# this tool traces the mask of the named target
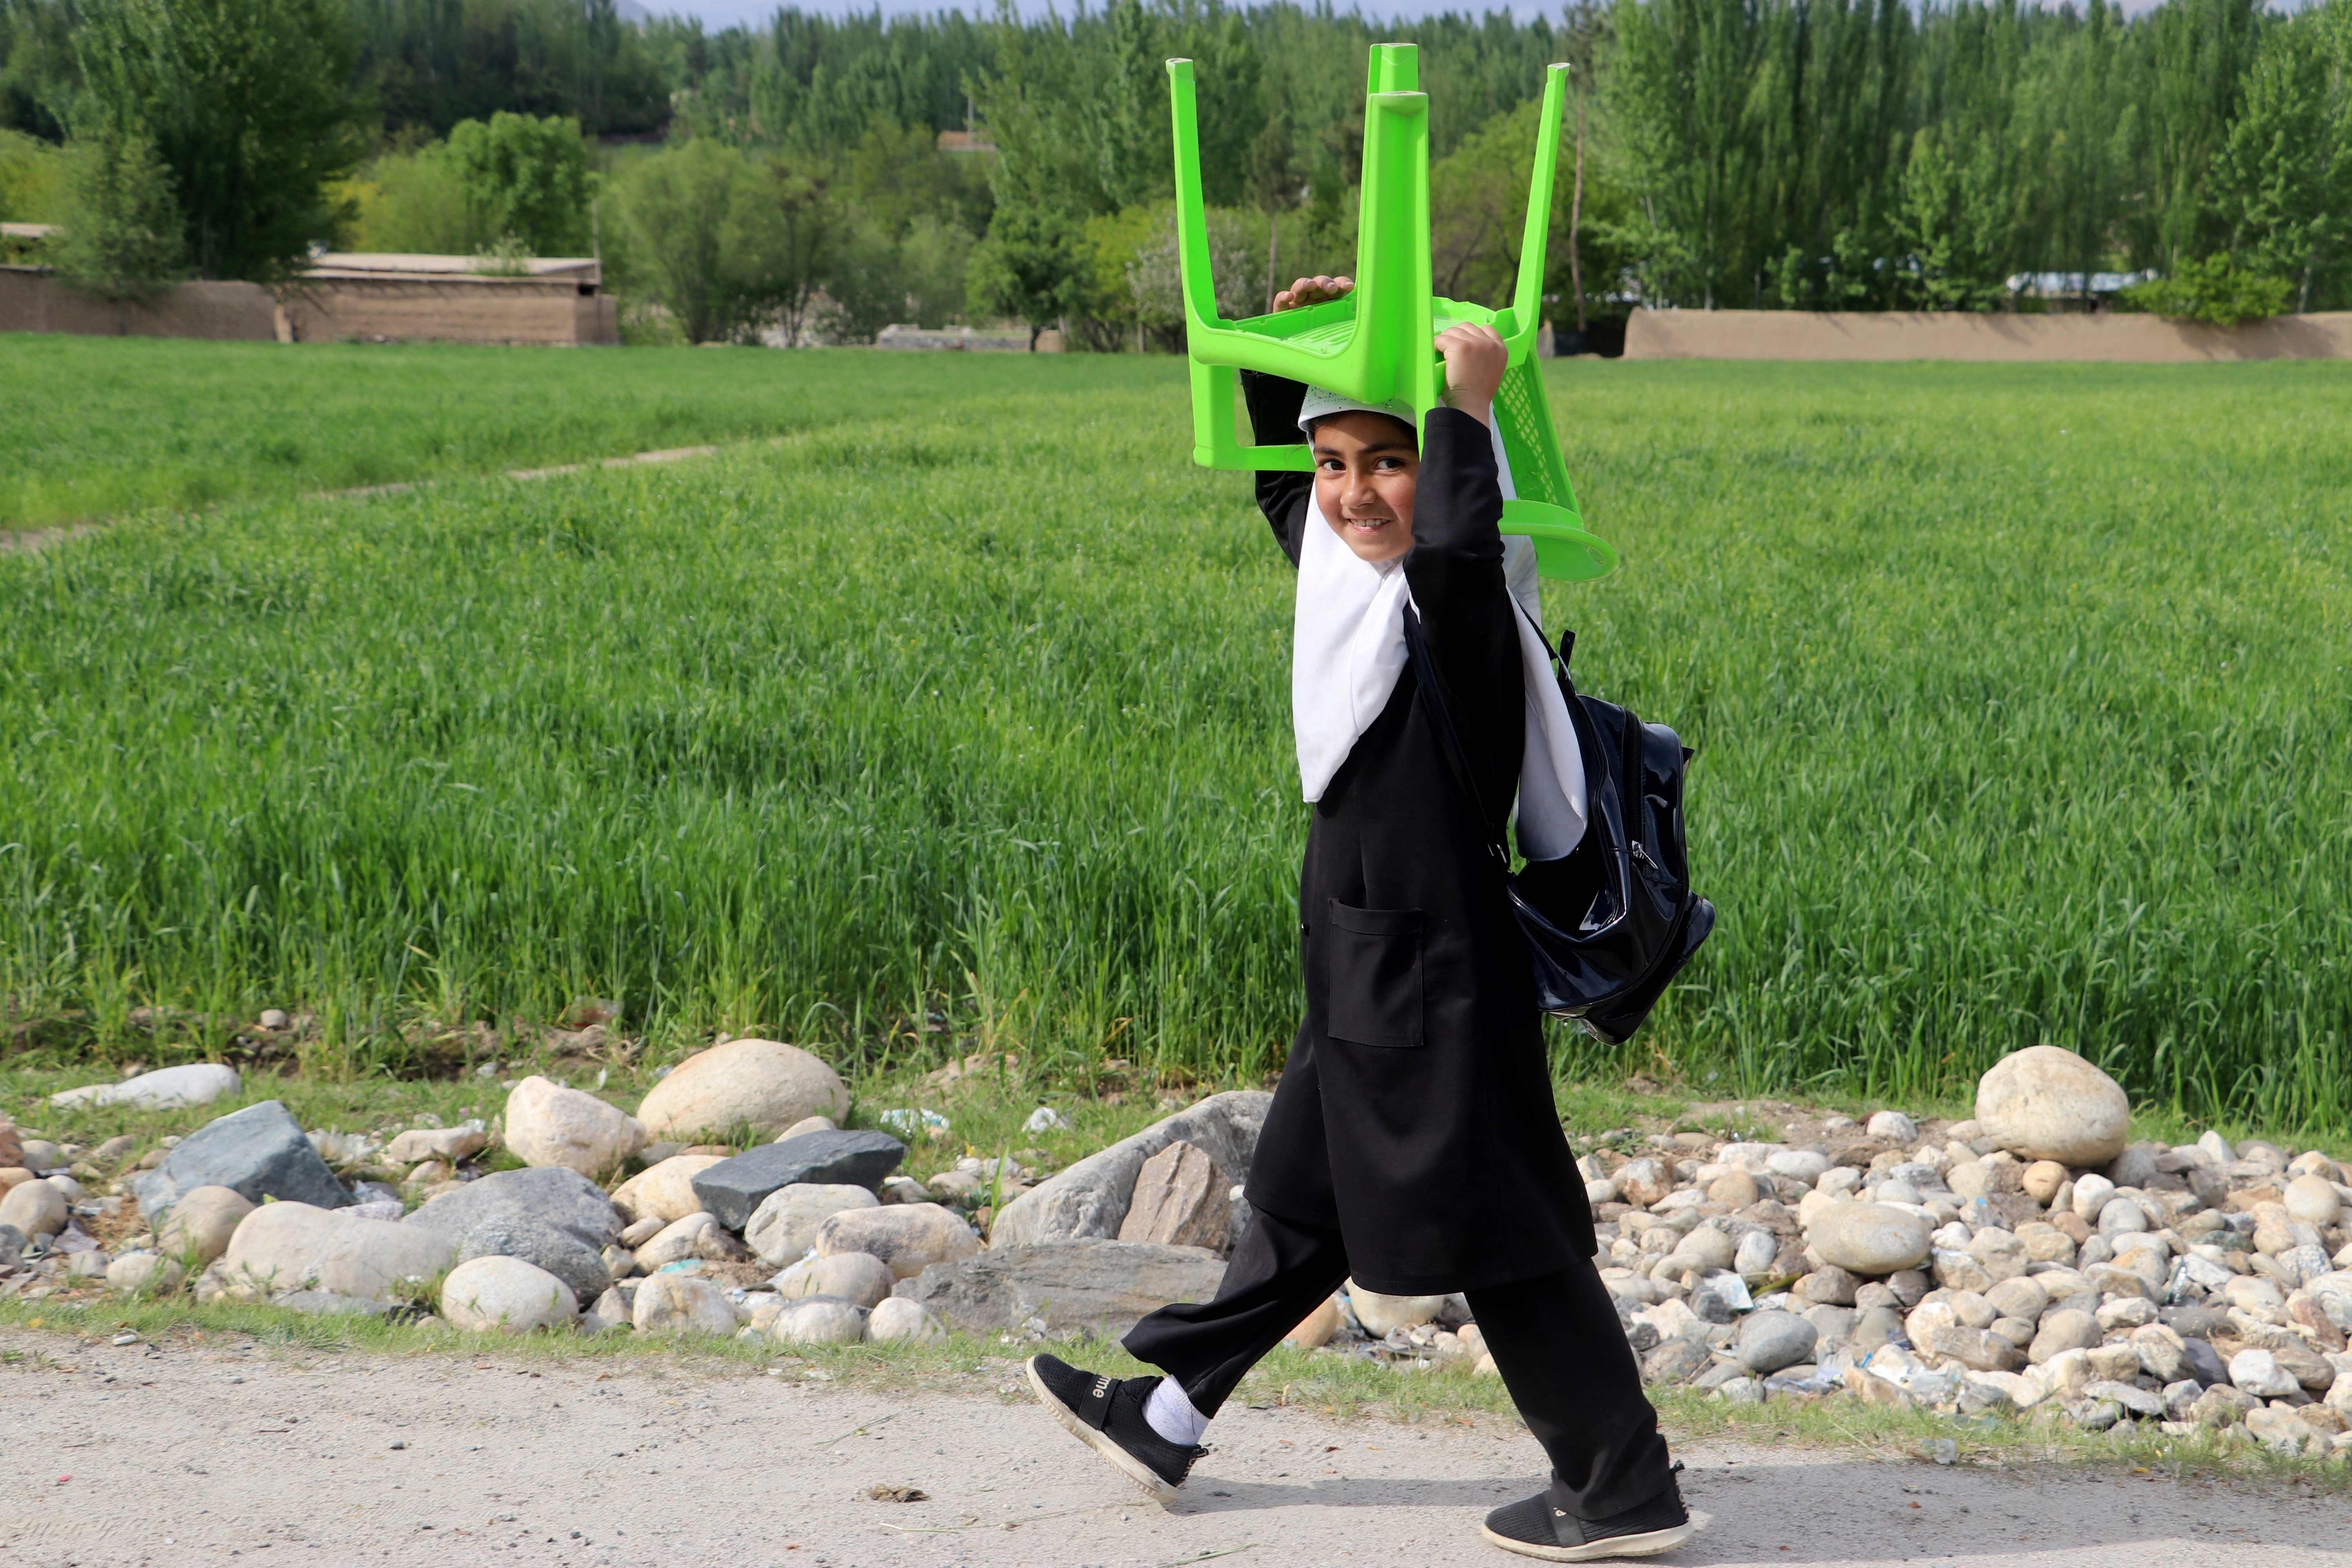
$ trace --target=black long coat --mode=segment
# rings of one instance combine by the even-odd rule
[[[1557,1272],[1596,1250],[1590,1209],[1556,1115],[1527,956],[1474,811],[1450,771],[1411,667],[1313,809],[1298,902],[1307,1008],[1253,1158],[1246,1195],[1254,1206],[1302,1225],[1341,1231],[1354,1279],[1379,1292],[1421,1295],[1481,1288]],[[1406,574],[1428,645],[1485,800],[1505,803],[1515,794],[1524,739],[1524,675],[1497,533],[1502,501],[1488,430],[1467,413],[1442,407],[1427,416]],[[1313,496],[1310,474],[1259,473],[1256,498],[1295,568]],[[1245,392],[1260,443],[1295,442],[1299,383],[1249,375]]]

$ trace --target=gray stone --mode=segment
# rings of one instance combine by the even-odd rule
[[[887,1134],[867,1130],[812,1132],[781,1142],[761,1145],[694,1174],[691,1187],[704,1207],[730,1229],[742,1232],[761,1203],[773,1192],[792,1185],[855,1185],[875,1191],[904,1158],[906,1145]]]
[[[1879,1305],[1864,1310],[1856,1319],[1849,1341],[1850,1348],[1857,1354],[1865,1354],[1887,1343],[1907,1343],[1902,1314],[1892,1306]]]
[[[2128,1416],[2142,1419],[2165,1419],[2168,1414],[2168,1402],[2162,1394],[2116,1380],[2103,1380],[2090,1383],[2082,1393],[2087,1398],[2112,1402]]]
[[[259,1203],[265,1197],[326,1208],[343,1207],[352,1200],[284,1105],[273,1099],[251,1105],[215,1120],[181,1141],[150,1178],[136,1184],[142,1208],[152,1216],[180,1194],[210,1185],[229,1187],[250,1202]]]
[[[403,1223],[439,1231],[456,1244],[486,1220],[496,1218],[526,1219],[569,1233],[597,1252],[619,1235],[624,1222],[618,1211],[593,1181],[566,1167],[551,1166],[498,1172],[466,1184],[429,1201],[409,1215]]]
[[[1924,1217],[1887,1205],[1833,1201],[1818,1210],[1806,1230],[1806,1239],[1824,1261],[1860,1276],[1883,1276],[1916,1267],[1929,1258],[1932,1245],[1929,1226]]]
[[[1739,1326],[1734,1346],[1739,1360],[1753,1373],[1769,1374],[1810,1359],[1819,1337],[1814,1324],[1793,1313],[1768,1308],[1749,1314]]]
[[[1681,1384],[1702,1373],[1714,1360],[1708,1346],[1704,1342],[1675,1336],[1664,1340],[1643,1358],[1642,1378],[1648,1384]]]
[[[743,1229],[744,1240],[765,1263],[779,1268],[802,1258],[813,1247],[817,1230],[824,1220],[844,1210],[881,1206],[874,1192],[862,1186],[844,1184],[794,1184],[776,1190],[762,1200]],[[928,1202],[928,1197],[910,1201]]]
[[[1223,1252],[1231,1231],[1233,1182],[1204,1153],[1190,1144],[1179,1140],[1148,1159],[1140,1171],[1118,1239],[1160,1245],[1194,1246]]]
[[[945,1337],[946,1326],[919,1302],[908,1298],[892,1296],[875,1306],[867,1318],[867,1338],[875,1343],[927,1342]]]
[[[1127,1214],[1144,1162],[1179,1140],[1198,1147],[1237,1184],[1244,1181],[1272,1094],[1264,1091],[1233,1091],[1213,1096],[1072,1166],[1006,1205],[991,1226],[992,1247],[1009,1248],[1055,1242],[1117,1238]],[[1243,1229],[1236,1213],[1234,1235]]]
[[[518,1209],[489,1214],[467,1231],[458,1243],[457,1257],[460,1263],[486,1257],[500,1257],[522,1260],[556,1278],[571,1291],[575,1301],[594,1301],[611,1284],[611,1270],[601,1251],[576,1235]]]
[[[981,1333],[1018,1327],[1033,1317],[1043,1320],[1047,1329],[1087,1328],[1107,1338],[1122,1334],[1139,1319],[1169,1302],[1210,1300],[1223,1274],[1224,1263],[1205,1249],[1105,1240],[1052,1242],[997,1248],[972,1257],[932,1266],[898,1285],[895,1295],[912,1300],[954,1325]]]
[[[194,1063],[157,1070],[118,1082],[91,1085],[51,1094],[52,1105],[124,1105],[142,1110],[167,1110],[208,1104],[223,1096],[236,1093],[241,1082],[236,1070],[222,1063]]]

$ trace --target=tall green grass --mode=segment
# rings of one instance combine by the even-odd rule
[[[874,355],[783,355],[758,350],[520,349],[446,345],[278,345],[0,333],[0,531],[35,528],[152,507],[194,507],[242,499],[547,465],[658,449],[760,438],[897,413],[917,417],[933,404],[1027,385],[1078,391],[1100,380],[1105,361],[1043,361],[1025,356],[923,355],[921,363],[873,373]]]
[[[825,1040],[876,1070],[977,1042],[1022,1044],[1051,1069],[1117,1057],[1218,1077],[1278,1065],[1298,1009],[1293,883],[1305,817],[1289,754],[1285,664],[1291,582],[1236,478],[1189,467],[1180,367],[1138,359],[1014,366],[845,353],[761,357],[831,392],[833,424],[703,463],[520,484],[476,480],[361,503],[278,501],[141,518],[0,565],[0,984],[18,1018],[62,1016],[104,1044],[150,1001],[225,1017],[304,1002],[322,1011],[321,1061],[413,1069],[416,1019],[551,1018],[576,995],[616,996],[658,1040],[724,1027]],[[1617,1058],[1561,1040],[1564,1071],[1664,1062],[1725,1092],[1831,1083],[1896,1099],[1949,1091],[2008,1049],[2049,1040],[2101,1060],[2141,1096],[2291,1127],[2352,1124],[2352,678],[2351,376],[2339,367],[2027,368],[1577,364],[1554,370],[1555,407],[1591,524],[1625,553],[1617,579],[1550,596],[1587,687],[1676,724],[1695,746],[1692,859],[1724,922],[1652,1031]],[[586,378],[634,355],[569,355]]]

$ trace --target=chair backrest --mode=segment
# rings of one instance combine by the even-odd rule
[[[1538,366],[1546,254],[1568,66],[1549,67],[1540,112],[1524,232],[1512,303],[1500,310],[1433,295],[1426,95],[1419,89],[1417,47],[1388,43],[1371,47],[1368,76],[1355,286],[1348,298],[1305,308],[1228,321],[1218,316],[1201,173],[1193,62],[1169,60],[1179,246],[1197,464],[1229,469],[1312,469],[1305,443],[1257,445],[1243,440],[1235,408],[1235,371],[1246,369],[1318,385],[1366,402],[1403,402],[1414,410],[1417,425],[1440,401],[1443,375],[1433,340],[1443,327],[1463,321],[1493,326],[1509,350],[1509,366],[1496,402],[1496,423],[1520,498],[1506,506],[1504,531],[1533,535],[1545,575],[1589,580],[1614,569],[1615,552],[1582,529]]]

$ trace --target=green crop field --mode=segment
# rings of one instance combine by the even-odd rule
[[[872,357],[732,351],[520,349],[454,346],[315,345],[289,354],[277,345],[0,334],[0,532],[66,524],[147,507],[199,507],[231,498],[278,497],[465,474],[478,474],[801,432],[851,418],[872,419],[1032,384],[1072,391],[1128,382],[1101,361],[930,355],[893,373],[871,374]]]
[[[611,997],[661,1051],[720,1027],[824,1040],[869,1068],[1014,1041],[1051,1069],[1119,1058],[1209,1078],[1256,1075],[1279,1063],[1298,1008],[1291,896],[1305,820],[1289,751],[1286,663],[1291,581],[1236,477],[1191,468],[1181,365],[1164,359],[982,360],[643,350],[561,355],[111,344],[105,378],[62,349],[43,391],[43,495],[123,472],[168,474],[149,426],[214,430],[225,452],[269,425],[343,465],[314,483],[633,449],[783,431],[713,460],[528,482],[466,478],[361,502],[263,496],[190,514],[154,509],[0,563],[0,979],[19,1061],[129,1049],[136,1007],[175,1008],[191,1052],[214,1018],[271,1005],[317,1009],[316,1070],[418,1071],[457,1022],[553,1018],[578,996]],[[2322,364],[2198,368],[1576,364],[1550,372],[1564,441],[1593,527],[1624,551],[1616,579],[1549,595],[1587,687],[1677,725],[1695,747],[1692,861],[1723,923],[1650,1032],[1615,1058],[1560,1040],[1563,1075],[1664,1065],[1699,1093],[1835,1083],[1891,1097],[1949,1090],[2007,1049],[2048,1040],[2103,1061],[2141,1098],[2288,1129],[2352,1124],[2352,370]],[[344,385],[354,365],[394,366],[422,414],[381,424]],[[417,429],[460,427],[470,406],[507,422],[494,459],[434,457]]]

